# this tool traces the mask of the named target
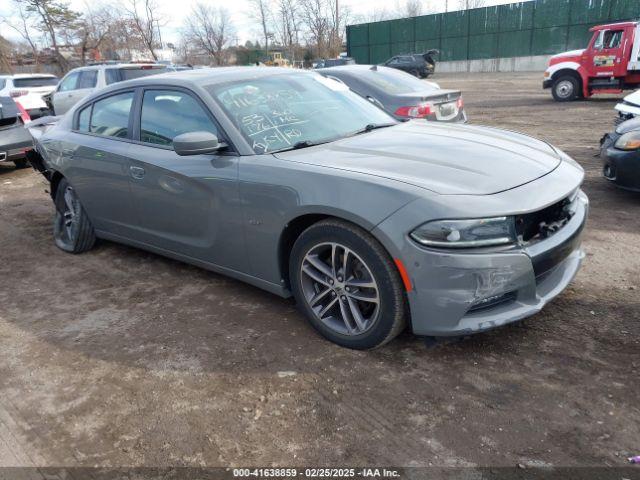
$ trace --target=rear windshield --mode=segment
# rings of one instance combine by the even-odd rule
[[[42,87],[49,86],[56,86],[58,83],[58,79],[55,77],[30,77],[28,78],[18,78],[13,80],[14,86],[18,88]]]
[[[364,82],[369,83],[388,94],[396,94],[419,93],[427,91],[436,90],[437,88],[431,84],[417,78],[410,74],[391,68],[378,67],[376,71],[368,70],[358,71],[357,77]]]
[[[120,69],[121,77],[123,81],[144,77],[148,76],[167,72],[166,66],[155,66],[151,67],[147,66],[136,68],[124,68]]]

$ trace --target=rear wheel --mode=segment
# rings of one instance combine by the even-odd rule
[[[20,169],[25,168],[28,166],[28,161],[25,159],[17,159],[19,160],[14,160],[14,164],[16,169]]]
[[[579,95],[579,85],[578,80],[573,76],[569,75],[560,76],[553,84],[552,91],[553,98],[557,101],[564,102],[575,100]]]
[[[291,287],[297,302],[312,324],[324,337],[342,346],[357,349],[371,349],[387,343],[404,329],[406,314],[406,303],[402,282],[393,262],[382,246],[365,231],[351,224],[338,220],[326,220],[313,225],[303,232],[295,243],[291,253],[290,266]]]
[[[71,253],[82,253],[92,248],[96,239],[93,227],[76,194],[72,186],[63,178],[59,183],[56,191],[55,200],[55,204],[56,210],[54,222],[54,237],[56,246],[65,251]]]

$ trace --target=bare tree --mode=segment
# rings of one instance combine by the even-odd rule
[[[298,0],[278,0],[277,7],[277,20],[273,21],[279,43],[287,50],[290,59],[295,63],[296,51],[299,47],[301,27],[301,23]]]
[[[271,35],[270,28],[273,23],[273,18],[271,11],[272,6],[270,0],[249,0],[250,7],[249,16],[259,23],[265,43],[266,54],[268,55],[269,51],[269,39]]]
[[[89,52],[99,50],[102,45],[110,34],[114,23],[114,6],[105,5],[93,11],[88,3],[85,12],[79,23],[79,27],[77,33],[79,40],[80,56],[82,65],[86,64],[87,55]]]
[[[398,0],[396,2],[396,11],[399,17],[403,18],[408,17],[415,17],[420,16],[423,12],[423,0],[406,0],[402,3]]]
[[[2,18],[0,24],[4,24],[19,34],[30,47],[34,60],[35,71],[38,71],[38,65],[39,59],[37,42],[33,35],[35,28],[22,4],[18,2],[14,2],[15,4],[14,19]]]
[[[468,10],[469,9],[480,8],[486,6],[486,0],[461,0],[461,7]]]
[[[128,0],[124,7],[126,14],[131,21],[142,41],[145,47],[149,52],[154,60],[159,60],[155,50],[161,46],[160,31],[160,27],[163,23],[163,18],[161,14],[156,0]]]
[[[337,10],[338,4],[333,0],[300,0],[300,7],[301,17],[308,34],[308,41],[311,45],[315,45],[317,55],[321,57],[335,57],[342,49],[342,45],[346,26],[352,18],[351,13],[348,7],[343,7]]]
[[[203,3],[196,3],[186,21],[184,28],[184,35],[188,39],[198,48],[213,56],[217,65],[226,64],[225,51],[234,35],[235,31],[232,24],[228,10],[222,7],[213,7]]]
[[[13,45],[7,40],[4,37],[0,36],[0,72],[13,73],[13,70],[10,63],[9,58]]]

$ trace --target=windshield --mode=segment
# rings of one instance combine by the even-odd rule
[[[120,70],[123,81],[128,80],[144,77],[157,74],[164,73],[168,71],[166,66],[145,66],[137,68],[121,68]]]
[[[364,82],[369,83],[386,93],[391,94],[398,94],[419,93],[432,90],[437,90],[434,86],[407,73],[395,69],[383,67],[377,67],[377,70],[364,69],[357,72],[357,78],[359,78]]]
[[[257,154],[268,153],[305,144],[305,146],[330,141],[356,133],[372,125],[386,125],[396,123],[392,117],[351,91],[343,84],[314,73],[292,73],[211,85],[205,88],[223,108],[230,119],[251,145]]]
[[[31,77],[27,78],[17,78],[13,80],[14,87],[21,88],[43,87],[46,86],[56,86],[59,80],[55,77]]]

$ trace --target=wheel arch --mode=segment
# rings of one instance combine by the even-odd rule
[[[55,197],[58,186],[61,181],[61,180],[65,178],[63,174],[56,170],[52,170],[50,174],[50,195],[53,200],[55,200]]]
[[[280,271],[280,277],[283,282],[284,287],[290,289],[289,266],[290,256],[291,250],[295,242],[299,237],[307,228],[320,221],[330,219],[340,220],[358,227],[364,230],[380,243],[393,262],[395,262],[395,256],[393,251],[389,247],[388,243],[385,238],[381,238],[373,232],[376,225],[373,225],[363,219],[356,218],[352,215],[346,214],[339,212],[305,212],[295,217],[288,221],[281,233],[278,244],[278,264]]]
[[[554,83],[560,78],[564,76],[571,76],[577,80],[579,84],[581,96],[585,97],[589,97],[588,88],[588,80],[583,71],[582,67],[576,68],[565,67],[559,69],[552,74],[551,79]]]

